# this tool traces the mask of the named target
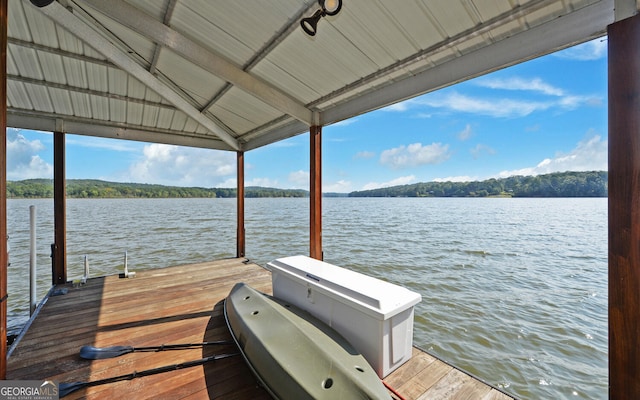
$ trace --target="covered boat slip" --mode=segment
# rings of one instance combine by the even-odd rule
[[[322,260],[322,127],[339,122],[537,57],[607,35],[609,106],[609,374],[610,399],[640,398],[640,42],[639,0],[347,0],[339,14],[320,19],[315,36],[305,35],[299,23],[311,15],[324,15],[316,0],[243,1],[127,0],[0,0],[0,379],[9,376],[6,356],[8,246],[6,200],[7,166],[6,127],[54,132],[54,209],[56,209],[53,284],[64,284],[66,281],[65,134],[97,136],[236,152],[238,177],[237,256],[244,256],[244,153],[303,133],[310,132],[310,256]],[[180,300],[167,309],[153,308],[166,294],[154,291],[154,299],[140,294],[152,293],[140,282],[112,282],[110,277],[99,283],[92,315],[79,304],[64,310],[82,309],[75,317],[47,316],[48,309],[61,300],[51,300],[25,340],[46,353],[17,365],[24,356],[20,347],[9,361],[11,373],[30,367],[33,374],[54,368],[50,362],[54,353],[68,357],[55,368],[78,372],[78,379],[90,377],[91,368],[73,359],[65,345],[85,328],[88,336],[107,341],[115,328],[138,330],[155,319],[148,332],[178,321],[164,314],[174,308],[180,314]],[[187,321],[201,321],[191,313],[206,313],[224,296],[204,301],[207,305],[190,313]],[[110,287],[132,285],[126,297]],[[188,282],[188,289],[201,295],[205,291]],[[89,288],[71,290],[68,300]],[[100,320],[117,318],[101,327]]]
[[[116,275],[91,279],[83,286],[64,285],[68,294],[50,297],[8,359],[7,379],[49,379],[61,382],[86,382],[198,359],[215,354],[237,353],[236,345],[217,345],[194,349],[157,352],[134,352],[115,358],[89,361],[79,358],[79,349],[86,344],[101,347],[124,345],[136,347],[178,343],[196,343],[231,339],[223,314],[223,301],[236,283],[243,282],[264,293],[271,294],[271,272],[242,258],[137,272],[136,278],[124,279]],[[197,399],[270,399],[269,395],[261,387],[241,356],[235,356],[199,366],[82,389],[72,393],[64,398],[131,398],[133,391],[136,398]],[[406,399],[510,399],[510,397],[414,347],[412,359],[384,380]]]

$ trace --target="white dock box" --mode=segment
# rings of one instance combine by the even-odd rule
[[[403,287],[305,256],[294,256],[274,260],[267,265],[272,272],[273,295],[307,311],[332,327],[346,338],[367,360],[382,379],[411,358],[412,352],[414,305],[421,301],[421,295]]]

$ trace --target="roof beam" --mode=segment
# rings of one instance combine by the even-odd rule
[[[67,58],[75,59],[80,61],[108,67],[116,67],[113,63],[107,60],[92,57],[82,54],[75,53],[63,50],[58,48],[54,48],[14,38],[8,38],[8,44],[18,46],[52,54]]]
[[[264,81],[246,72],[220,55],[214,53],[136,8],[121,0],[84,0],[77,3],[86,4],[118,22],[132,29],[158,44],[168,48],[197,65],[243,90],[279,110],[311,126],[312,122],[312,111],[295,99]]]
[[[28,110],[9,109],[7,113],[7,127],[19,127],[23,129],[51,132],[58,130],[78,135],[135,141],[151,143],[157,143],[228,151],[232,150],[226,143],[214,136],[209,136],[195,133],[188,136],[174,131],[155,128],[146,128],[142,129],[137,125],[130,125],[126,123],[118,123],[102,124],[91,119],[72,116],[64,116],[57,114],[36,112]]]
[[[615,10],[615,20],[616,22],[633,16],[637,14],[638,10],[638,4],[636,0],[614,0]]]
[[[164,16],[163,23],[168,26],[173,14],[173,12],[177,3],[177,0],[170,0],[169,4],[167,5],[167,9]],[[154,74],[155,73],[160,54],[162,46],[158,44],[156,44],[153,57],[152,58],[151,65],[149,69],[150,73]]]
[[[302,8],[297,14],[293,15],[279,31],[275,32],[271,39],[250,58],[242,67],[242,71],[249,71],[268,55],[273,50],[289,36],[294,30],[299,28],[299,24],[298,22],[304,15],[308,13],[311,8],[316,6],[314,1],[310,6]],[[227,84],[201,109],[203,112],[208,110],[233,86],[228,81]],[[165,19],[165,25],[169,25],[166,21]],[[307,125],[306,121],[302,121]]]
[[[123,70],[130,74],[195,120],[229,145],[233,150],[240,150],[240,146],[237,140],[224,129],[201,113],[186,100],[136,62],[78,17],[59,3],[54,1],[49,5],[39,9],[47,16],[70,32],[83,40]]]
[[[246,142],[243,146],[244,151],[252,150],[266,145],[292,137],[305,132],[308,132],[310,128],[305,124],[296,120],[290,120],[290,122],[265,131],[253,132],[245,137],[241,137],[240,140]]]
[[[171,104],[152,101],[140,98],[129,97],[112,93],[63,84],[42,80],[7,74],[7,81],[20,82],[25,84],[29,84],[41,87],[54,88],[70,92],[74,92],[107,99],[118,100],[129,103],[141,104],[147,106],[176,110],[175,106]]]

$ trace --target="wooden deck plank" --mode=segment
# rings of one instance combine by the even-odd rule
[[[439,381],[445,375],[452,370],[452,367],[439,361],[435,361],[423,369],[411,379],[401,386],[399,388],[399,392],[407,399],[417,399]]]
[[[403,367],[398,369],[384,379],[390,386],[399,388],[404,384],[412,379],[423,370],[432,363],[436,361],[436,359],[428,354],[421,351],[416,348],[413,348],[412,357]]]
[[[467,383],[467,381],[472,378],[467,375],[450,367],[449,366],[449,371],[440,379],[418,398],[418,400],[437,399],[447,399],[458,398],[453,396],[459,391],[461,386]]]
[[[116,275],[91,279],[84,285],[75,287],[68,283],[68,294],[49,298],[26,334],[19,342],[8,362],[7,379],[49,379],[63,382],[92,381],[202,358],[210,355],[237,352],[235,344],[177,351],[151,352],[135,352],[117,358],[93,361],[80,359],[79,350],[82,345],[101,347],[116,345],[151,346],[173,343],[191,343],[231,339],[223,317],[223,301],[235,283],[244,282],[262,292],[271,294],[271,274],[263,268],[242,259],[230,259],[138,272],[134,279],[121,279]],[[155,399],[269,399],[267,392],[262,389],[241,356],[237,356],[203,365],[79,390],[64,399],[103,399],[118,398]],[[425,398],[502,400],[511,398],[424,352],[414,347],[412,359],[384,379],[407,400]]]

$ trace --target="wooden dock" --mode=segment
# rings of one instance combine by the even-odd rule
[[[209,346],[205,348],[157,352],[133,352],[117,358],[90,361],[79,358],[79,348],[85,344],[100,347],[123,345],[138,347],[175,343],[193,343],[231,339],[223,317],[223,300],[236,282],[244,282],[265,293],[271,293],[271,275],[269,271],[244,259],[230,259],[138,272],[136,278],[124,279],[116,275],[91,279],[84,285],[66,285],[67,294],[49,297],[26,333],[18,342],[8,361],[7,380],[54,380],[60,382],[87,382],[207,357],[211,355],[237,352],[234,345]],[[162,399],[270,399],[269,395],[261,388],[241,357],[236,356],[193,367],[78,390],[64,398],[109,399],[113,398]],[[406,399],[510,399],[512,398],[418,349],[414,348],[413,358],[386,378],[385,382]]]

